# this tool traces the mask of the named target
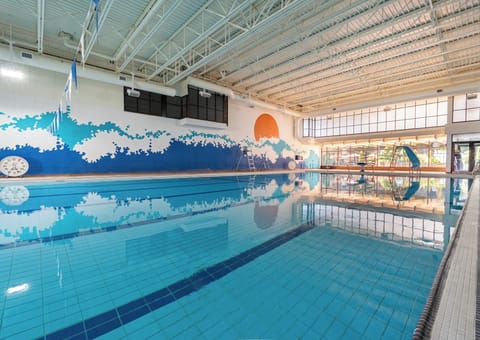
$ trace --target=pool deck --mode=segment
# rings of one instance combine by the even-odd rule
[[[452,248],[451,255],[446,265],[446,276],[441,284],[442,288],[438,307],[431,332],[431,339],[478,339],[480,334],[476,330],[477,314],[477,307],[478,249],[480,218],[480,179],[478,175],[472,186],[466,206]]]

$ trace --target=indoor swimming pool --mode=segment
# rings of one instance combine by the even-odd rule
[[[124,179],[96,181],[78,180],[0,183],[0,339],[89,339],[94,338],[235,339],[239,338],[312,339],[410,339],[423,309],[437,270],[468,192],[468,180],[416,177],[385,177],[308,173],[177,178]]]

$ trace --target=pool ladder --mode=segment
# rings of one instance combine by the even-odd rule
[[[256,169],[253,154],[250,152],[249,152],[245,155],[247,156],[248,166],[250,171],[255,171]]]
[[[247,164],[250,171],[255,171],[256,169],[254,158],[254,156],[251,151],[245,148],[244,149],[237,163],[237,165],[236,167],[238,171],[239,167],[239,166],[243,156],[245,156],[247,159]]]

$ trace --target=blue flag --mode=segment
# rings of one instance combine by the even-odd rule
[[[92,0],[92,1],[95,5],[95,14],[96,30],[98,34],[98,17],[99,1],[101,0]]]
[[[71,67],[71,72],[72,80],[75,86],[75,89],[78,89],[77,75],[76,68],[76,60],[75,58],[72,62]]]

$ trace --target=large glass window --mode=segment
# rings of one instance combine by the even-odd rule
[[[356,134],[363,134],[375,132],[381,132],[429,127],[444,126],[447,121],[447,97],[439,97],[421,101],[395,104],[393,108],[389,106],[364,109],[360,111],[352,112],[334,113],[327,116],[311,118],[305,118],[303,125],[303,137],[314,137],[336,136]],[[463,119],[468,116],[470,120],[480,119],[480,107],[467,107],[466,100],[459,119]]]
[[[306,137],[313,137],[310,133],[313,129],[311,130],[309,127],[309,125],[314,121],[311,119],[304,119],[303,122],[303,136]]]
[[[325,144],[322,148],[322,166],[349,167],[354,167],[359,165],[359,163],[365,163],[367,167],[390,167],[392,164],[394,147],[401,145],[405,145],[409,146],[419,159],[421,167],[440,168],[444,169],[446,166],[446,139],[444,136],[439,138],[422,138],[418,140],[405,142],[400,141],[392,142],[386,142],[382,141],[358,144],[350,144],[333,145]],[[395,158],[395,167],[411,167],[411,160],[405,152],[397,152]]]
[[[453,122],[457,122],[474,121],[480,120],[480,93],[468,93],[468,94],[453,96]]]

